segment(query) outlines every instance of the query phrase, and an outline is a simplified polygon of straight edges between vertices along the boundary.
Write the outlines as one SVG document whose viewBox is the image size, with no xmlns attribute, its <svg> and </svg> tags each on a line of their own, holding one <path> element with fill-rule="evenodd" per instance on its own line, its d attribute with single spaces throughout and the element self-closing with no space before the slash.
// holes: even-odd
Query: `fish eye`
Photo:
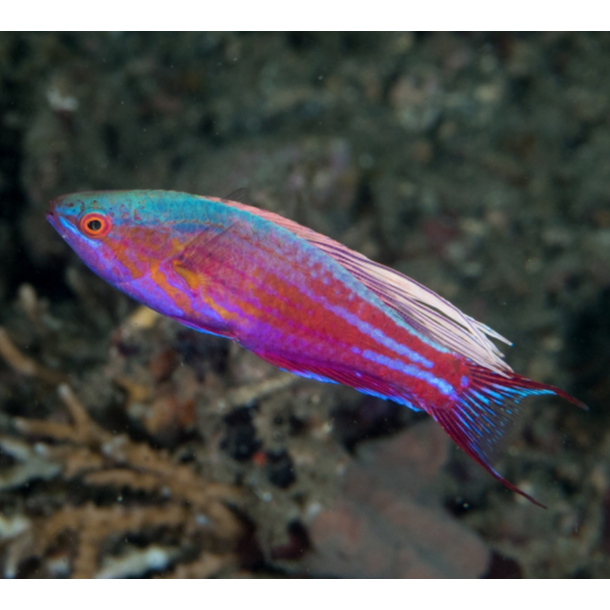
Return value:
<svg viewBox="0 0 610 610">
<path fill-rule="evenodd" d="M 91 238 L 101 238 L 106 236 L 109 232 L 111 228 L 111 222 L 108 217 L 100 213 L 95 212 L 86 214 L 79 220 L 79 227 L 82 233 Z"/>
</svg>

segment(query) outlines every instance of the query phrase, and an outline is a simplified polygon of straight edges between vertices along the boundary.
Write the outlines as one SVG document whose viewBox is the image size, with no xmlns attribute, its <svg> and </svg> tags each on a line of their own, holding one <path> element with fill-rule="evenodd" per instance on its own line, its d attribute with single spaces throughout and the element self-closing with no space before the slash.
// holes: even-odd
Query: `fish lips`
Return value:
<svg viewBox="0 0 610 610">
<path fill-rule="evenodd" d="M 47 220 L 53 227 L 56 231 L 60 232 L 61 223 L 54 210 L 53 203 L 50 208 L 45 215 Z"/>
<path fill-rule="evenodd" d="M 45 215 L 47 220 L 64 240 L 68 241 L 70 235 L 76 233 L 76 229 L 75 224 L 65 217 L 57 212 L 56 205 L 57 207 L 57 200 L 52 200 L 49 205 L 49 209 Z"/>
</svg>

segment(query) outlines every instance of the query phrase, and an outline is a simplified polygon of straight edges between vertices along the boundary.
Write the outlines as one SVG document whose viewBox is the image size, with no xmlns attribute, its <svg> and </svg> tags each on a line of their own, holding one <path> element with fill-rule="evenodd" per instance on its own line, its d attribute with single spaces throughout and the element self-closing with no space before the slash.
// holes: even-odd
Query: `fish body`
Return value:
<svg viewBox="0 0 610 610">
<path fill-rule="evenodd" d="M 555 388 L 519 376 L 510 369 L 488 337 L 504 340 L 497 333 L 460 312 L 446 301 L 409 278 L 376 263 L 334 241 L 278 215 L 237 202 L 168 191 L 109 191 L 67 195 L 53 201 L 47 216 L 52 225 L 93 271 L 138 301 L 190 327 L 232 339 L 274 365 L 307 378 L 350 385 L 359 391 L 393 400 L 415 410 L 423 410 L 433 416 L 464 451 L 514 491 L 538 503 L 501 477 L 491 466 L 517 416 L 521 399 L 533 394 L 557 394 L 581 406 L 577 400 Z"/>
</svg>

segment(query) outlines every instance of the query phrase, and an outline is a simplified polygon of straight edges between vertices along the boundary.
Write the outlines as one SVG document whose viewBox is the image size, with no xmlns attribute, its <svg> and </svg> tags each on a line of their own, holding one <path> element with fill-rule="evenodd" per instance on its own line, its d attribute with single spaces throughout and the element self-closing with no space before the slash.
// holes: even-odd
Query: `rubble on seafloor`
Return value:
<svg viewBox="0 0 610 610">
<path fill-rule="evenodd" d="M 490 551 L 478 536 L 450 518 L 439 502 L 439 471 L 448 458 L 449 443 L 445 434 L 434 422 L 427 420 L 390 439 L 379 440 L 362 448 L 356 461 L 351 462 L 346 471 L 340 496 L 333 504 L 316 515 L 309 527 L 313 550 L 302 562 L 313 574 L 349 577 L 404 578 L 471 578 L 483 575 L 488 567 Z"/>
</svg>

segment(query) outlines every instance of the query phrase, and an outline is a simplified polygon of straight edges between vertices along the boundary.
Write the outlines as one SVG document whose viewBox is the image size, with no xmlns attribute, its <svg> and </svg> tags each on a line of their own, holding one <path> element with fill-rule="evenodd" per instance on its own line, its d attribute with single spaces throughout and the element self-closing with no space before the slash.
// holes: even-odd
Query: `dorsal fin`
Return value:
<svg viewBox="0 0 610 610">
<path fill-rule="evenodd" d="M 504 375 L 513 371 L 503 359 L 503 355 L 489 338 L 497 339 L 511 346 L 511 342 L 495 331 L 464 313 L 436 293 L 403 274 L 377 263 L 337 242 L 325 236 L 274 213 L 236 202 L 223 200 L 225 204 L 247 211 L 283 227 L 317 247 L 335 260 L 420 334 L 455 353 L 463 356 L 480 365 Z"/>
</svg>

